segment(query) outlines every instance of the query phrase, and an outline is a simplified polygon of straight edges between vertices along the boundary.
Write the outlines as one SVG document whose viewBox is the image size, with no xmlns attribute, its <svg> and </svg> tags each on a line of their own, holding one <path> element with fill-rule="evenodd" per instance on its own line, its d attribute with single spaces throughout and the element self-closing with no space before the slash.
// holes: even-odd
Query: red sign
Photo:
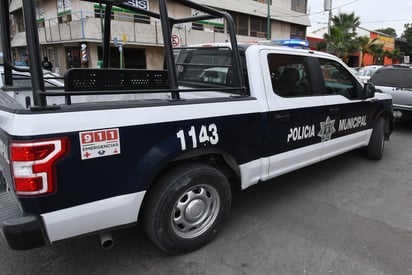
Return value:
<svg viewBox="0 0 412 275">
<path fill-rule="evenodd" d="M 180 39 L 178 35 L 173 34 L 171 38 L 173 48 L 174 47 L 178 47 L 180 44 Z"/>
<path fill-rule="evenodd" d="M 82 154 L 81 156 L 82 160 L 94 158 L 103 157 L 120 154 L 120 144 L 119 131 L 118 127 L 113 129 L 106 129 L 93 131 L 81 132 L 79 133 L 80 141 L 80 147 Z"/>
</svg>

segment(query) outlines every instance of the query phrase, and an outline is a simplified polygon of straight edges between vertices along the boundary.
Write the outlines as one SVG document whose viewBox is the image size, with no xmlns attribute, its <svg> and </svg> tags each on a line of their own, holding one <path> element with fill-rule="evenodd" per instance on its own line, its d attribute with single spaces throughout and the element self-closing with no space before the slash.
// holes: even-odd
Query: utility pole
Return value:
<svg viewBox="0 0 412 275">
<path fill-rule="evenodd" d="M 332 0 L 324 0 L 324 10 L 329 12 L 328 17 L 328 37 L 330 37 L 331 33 L 331 28 L 332 10 Z M 326 49 L 328 53 L 329 51 L 329 44 L 327 40 L 326 42 Z"/>
<path fill-rule="evenodd" d="M 267 40 L 270 40 L 271 38 L 271 26 L 270 9 L 270 5 L 272 0 L 267 0 Z"/>
</svg>

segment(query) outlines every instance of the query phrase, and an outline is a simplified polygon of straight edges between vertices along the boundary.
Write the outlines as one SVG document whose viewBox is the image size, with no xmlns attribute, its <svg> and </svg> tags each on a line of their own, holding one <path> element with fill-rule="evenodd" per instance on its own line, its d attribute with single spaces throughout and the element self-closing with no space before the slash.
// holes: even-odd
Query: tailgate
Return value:
<svg viewBox="0 0 412 275">
<path fill-rule="evenodd" d="M 6 94 L 0 90 L 0 171 L 1 173 L 0 178 L 1 184 L 4 188 L 6 184 L 10 190 L 12 183 L 11 177 L 10 156 L 9 147 L 10 139 L 10 135 L 13 119 L 16 113 L 25 110 L 17 101 Z"/>
</svg>

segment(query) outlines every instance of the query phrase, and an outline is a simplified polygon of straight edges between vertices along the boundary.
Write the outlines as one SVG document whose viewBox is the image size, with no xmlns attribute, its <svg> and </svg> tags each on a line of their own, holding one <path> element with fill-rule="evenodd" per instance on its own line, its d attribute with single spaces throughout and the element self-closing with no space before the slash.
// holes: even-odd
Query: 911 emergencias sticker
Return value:
<svg viewBox="0 0 412 275">
<path fill-rule="evenodd" d="M 80 142 L 81 158 L 82 160 L 103 157 L 120 154 L 120 140 L 118 127 L 113 129 L 108 129 L 92 131 L 82 132 L 79 133 Z"/>
</svg>

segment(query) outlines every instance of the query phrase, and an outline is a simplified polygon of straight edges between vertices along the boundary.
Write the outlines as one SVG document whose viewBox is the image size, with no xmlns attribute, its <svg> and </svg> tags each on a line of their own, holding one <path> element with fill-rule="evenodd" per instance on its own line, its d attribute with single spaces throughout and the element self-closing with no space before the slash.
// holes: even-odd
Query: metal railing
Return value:
<svg viewBox="0 0 412 275">
<path fill-rule="evenodd" d="M 39 37 L 40 43 L 44 44 L 71 41 L 101 41 L 103 36 L 102 31 L 102 24 L 104 19 L 99 14 L 85 11 L 80 11 L 45 20 L 39 24 Z M 133 14 L 123 13 L 118 12 L 112 18 L 111 34 L 113 38 L 117 38 L 120 42 L 125 38 L 124 43 L 133 44 L 156 45 L 163 45 L 163 40 L 160 20 L 154 19 L 135 18 Z M 174 25 L 173 33 L 179 36 L 180 46 L 185 46 L 189 44 L 193 44 L 211 42 L 223 42 L 228 40 L 229 34 L 224 31 L 220 28 L 215 30 L 213 25 L 204 25 L 203 31 L 198 29 L 190 23 Z"/>
</svg>

